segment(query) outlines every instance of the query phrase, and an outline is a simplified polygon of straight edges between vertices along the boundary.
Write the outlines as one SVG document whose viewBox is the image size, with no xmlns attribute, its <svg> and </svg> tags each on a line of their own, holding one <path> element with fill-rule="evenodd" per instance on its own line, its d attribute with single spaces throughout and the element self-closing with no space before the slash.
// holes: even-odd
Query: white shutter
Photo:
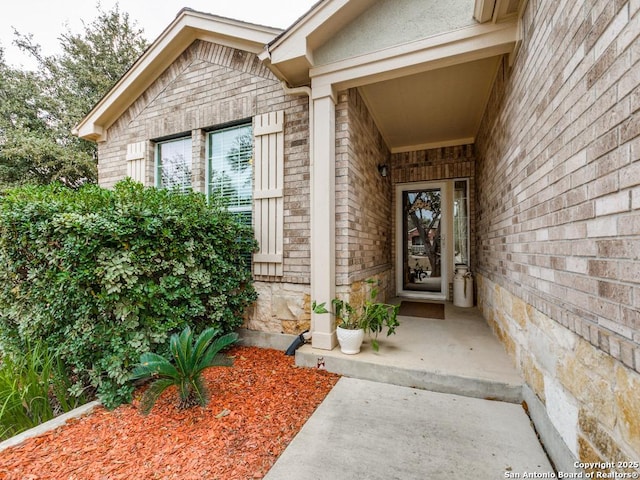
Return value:
<svg viewBox="0 0 640 480">
<path fill-rule="evenodd" d="M 254 161 L 254 230 L 259 246 L 259 251 L 253 255 L 254 275 L 283 276 L 283 189 L 284 167 L 284 111 L 279 111 L 254 117 L 255 156 Z"/>
<path fill-rule="evenodd" d="M 145 183 L 146 152 L 147 142 L 143 141 L 127 145 L 127 153 L 126 157 L 127 163 L 127 176 L 138 182 Z"/>
</svg>

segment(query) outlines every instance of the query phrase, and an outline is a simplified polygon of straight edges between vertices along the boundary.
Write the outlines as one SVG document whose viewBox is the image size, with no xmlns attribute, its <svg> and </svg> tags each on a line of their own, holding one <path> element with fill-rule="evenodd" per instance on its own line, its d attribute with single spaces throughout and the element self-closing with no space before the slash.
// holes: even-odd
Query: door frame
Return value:
<svg viewBox="0 0 640 480">
<path fill-rule="evenodd" d="M 434 300 L 447 300 L 449 287 L 449 266 L 453 260 L 450 254 L 449 242 L 451 237 L 449 233 L 451 222 L 450 216 L 452 211 L 452 184 L 448 179 L 439 181 L 434 181 L 399 183 L 395 185 L 396 215 L 395 223 L 396 241 L 396 256 L 395 260 L 396 280 L 396 296 L 401 297 Z M 440 293 L 408 290 L 404 290 L 404 250 L 405 246 L 403 229 L 404 217 L 402 196 L 404 191 L 411 190 L 428 189 L 430 188 L 439 188 L 441 192 L 441 236 L 440 240 L 441 260 L 441 289 Z"/>
</svg>

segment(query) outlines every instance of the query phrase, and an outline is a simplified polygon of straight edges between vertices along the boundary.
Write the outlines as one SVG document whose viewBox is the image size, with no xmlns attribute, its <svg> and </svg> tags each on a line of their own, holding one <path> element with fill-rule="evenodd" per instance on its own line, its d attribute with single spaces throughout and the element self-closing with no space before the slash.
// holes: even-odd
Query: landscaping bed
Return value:
<svg viewBox="0 0 640 480">
<path fill-rule="evenodd" d="M 262 478 L 338 380 L 338 376 L 322 370 L 295 367 L 293 358 L 280 351 L 250 347 L 235 347 L 227 353 L 235 358 L 233 367 L 213 367 L 204 372 L 204 376 L 212 397 L 206 408 L 196 407 L 184 410 L 176 409 L 176 391 L 170 388 L 160 398 L 148 416 L 143 416 L 138 407 L 140 392 L 136 392 L 133 403 L 110 411 L 100 407 L 88 416 L 4 451 L 0 455 L 0 478 L 7 479 L 128 479 L 134 478 L 155 479 L 211 479 L 226 480 Z"/>
</svg>

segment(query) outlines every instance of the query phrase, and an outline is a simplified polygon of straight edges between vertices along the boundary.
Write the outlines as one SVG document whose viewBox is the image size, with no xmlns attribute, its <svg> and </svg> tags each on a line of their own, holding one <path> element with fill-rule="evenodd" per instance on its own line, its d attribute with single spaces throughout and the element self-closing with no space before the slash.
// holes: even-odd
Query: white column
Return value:
<svg viewBox="0 0 640 480">
<path fill-rule="evenodd" d="M 313 99 L 313 138 L 311 171 L 311 298 L 319 303 L 325 302 L 328 310 L 335 295 L 335 266 L 336 262 L 335 247 L 335 102 L 331 95 Z M 312 312 L 312 346 L 316 348 L 330 350 L 336 346 L 335 319 L 331 314 L 316 314 Z"/>
</svg>

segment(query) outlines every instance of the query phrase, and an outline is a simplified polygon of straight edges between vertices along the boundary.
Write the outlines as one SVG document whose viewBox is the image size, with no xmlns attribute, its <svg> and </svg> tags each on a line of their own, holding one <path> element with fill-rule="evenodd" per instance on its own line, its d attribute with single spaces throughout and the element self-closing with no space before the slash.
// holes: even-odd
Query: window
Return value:
<svg viewBox="0 0 640 480">
<path fill-rule="evenodd" d="M 252 125 L 241 125 L 211 132 L 208 138 L 208 176 L 207 195 L 225 198 L 228 202 L 228 209 L 240 217 L 242 221 L 248 225 L 252 225 L 252 197 L 253 183 L 252 178 L 253 144 Z"/>
<path fill-rule="evenodd" d="M 160 188 L 175 189 L 185 192 L 191 188 L 192 146 L 191 136 L 182 138 L 157 143 L 156 168 L 156 187 Z"/>
<path fill-rule="evenodd" d="M 283 235 L 284 231 L 283 200 L 284 164 L 284 111 L 279 111 L 259 115 L 253 118 L 254 126 L 246 124 L 213 131 L 208 134 L 207 179 L 206 191 L 208 196 L 216 195 L 227 199 L 229 210 L 234 213 L 249 226 L 253 226 L 259 250 L 254 253 L 250 262 L 255 275 L 266 276 L 283 276 Z"/>
<path fill-rule="evenodd" d="M 459 180 L 454 182 L 454 262 L 469 265 L 469 232 L 468 185 L 466 180 Z"/>
</svg>

